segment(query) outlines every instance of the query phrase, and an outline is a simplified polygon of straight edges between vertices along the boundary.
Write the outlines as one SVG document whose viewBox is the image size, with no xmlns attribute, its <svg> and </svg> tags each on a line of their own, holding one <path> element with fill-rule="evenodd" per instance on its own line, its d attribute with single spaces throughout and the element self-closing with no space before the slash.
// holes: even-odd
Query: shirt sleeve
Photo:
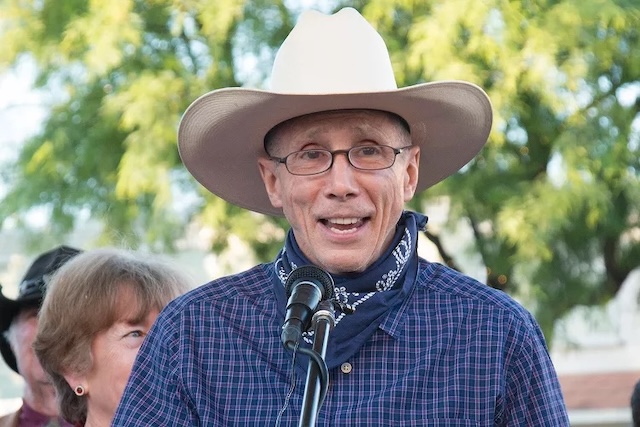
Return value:
<svg viewBox="0 0 640 427">
<path fill-rule="evenodd" d="M 193 406 L 191 399 L 181 386 L 179 374 L 179 341 L 178 332 L 174 326 L 177 322 L 173 321 L 166 313 L 161 313 L 142 346 L 135 361 L 132 372 L 112 423 L 112 427 L 127 427 L 170 426 L 189 425 L 196 426 L 200 425 L 196 412 L 192 410 Z"/>
<path fill-rule="evenodd" d="M 530 327 L 526 330 L 519 350 L 514 353 L 513 359 L 507 369 L 505 405 L 503 413 L 498 415 L 496 425 L 510 425 L 545 426 L 549 427 L 560 426 L 569 426 L 569 422 L 565 404 L 556 372 L 549 355 L 544 337 L 536 321 L 530 316 Z"/>
</svg>

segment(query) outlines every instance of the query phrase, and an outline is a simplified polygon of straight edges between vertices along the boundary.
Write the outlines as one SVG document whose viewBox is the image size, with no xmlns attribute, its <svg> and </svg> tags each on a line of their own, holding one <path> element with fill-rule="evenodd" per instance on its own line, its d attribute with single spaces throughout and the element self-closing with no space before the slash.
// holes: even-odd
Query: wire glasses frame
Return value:
<svg viewBox="0 0 640 427">
<path fill-rule="evenodd" d="M 384 145 L 366 145 L 353 147 L 347 150 L 336 150 L 332 151 L 324 149 L 312 149 L 293 152 L 282 158 L 271 156 L 270 159 L 278 163 L 284 164 L 290 174 L 301 176 L 305 176 L 319 174 L 328 170 L 332 167 L 336 155 L 341 154 L 345 154 L 351 166 L 359 170 L 380 170 L 390 168 L 394 164 L 397 155 L 414 146 L 410 145 L 398 148 Z"/>
</svg>

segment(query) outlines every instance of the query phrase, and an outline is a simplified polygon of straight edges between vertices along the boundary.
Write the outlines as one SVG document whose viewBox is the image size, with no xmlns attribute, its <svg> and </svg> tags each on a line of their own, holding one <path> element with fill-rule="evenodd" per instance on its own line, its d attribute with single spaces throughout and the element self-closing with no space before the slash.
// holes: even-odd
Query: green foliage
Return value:
<svg viewBox="0 0 640 427">
<path fill-rule="evenodd" d="M 640 266 L 638 229 L 640 134 L 638 119 L 640 85 L 639 50 L 640 6 L 604 0 L 544 2 L 494 1 L 480 2 L 462 0 L 443 2 L 370 2 L 368 6 L 386 37 L 396 45 L 407 45 L 394 56 L 406 84 L 441 79 L 464 79 L 486 88 L 494 105 L 495 123 L 488 146 L 463 171 L 421 195 L 413 206 L 419 206 L 433 196 L 449 195 L 452 205 L 451 225 L 465 219 L 471 225 L 476 247 L 487 267 L 489 285 L 517 294 L 532 296 L 536 303 L 536 314 L 549 335 L 554 320 L 577 304 L 597 304 L 613 297 L 630 271 Z M 406 33 L 398 32 L 394 27 L 408 16 L 413 20 Z M 624 104 L 624 92 L 634 94 L 636 101 Z"/>
<path fill-rule="evenodd" d="M 445 197 L 450 201 L 450 226 L 468 223 L 473 234 L 472 249 L 479 253 L 488 271 L 488 284 L 528 299 L 548 335 L 556 319 L 576 304 L 599 304 L 613 297 L 630 271 L 640 265 L 640 152 L 640 4 L 622 0 L 568 0 L 546 1 L 492 0 L 338 0 L 316 3 L 326 11 L 348 5 L 358 8 L 382 34 L 391 52 L 399 87 L 436 80 L 463 79 L 486 88 L 494 106 L 494 124 L 488 145 L 464 170 L 416 197 L 409 205 L 419 210 L 433 199 Z M 50 216 L 50 236 L 64 236 L 83 218 L 96 218 L 106 223 L 102 243 L 146 244 L 159 250 L 169 250 L 190 221 L 214 229 L 211 250 L 224 251 L 232 234 L 246 241 L 260 260 L 272 259 L 283 238 L 287 222 L 247 212 L 206 193 L 184 171 L 177 152 L 175 130 L 187 105 L 208 90 L 229 86 L 264 87 L 275 51 L 291 29 L 301 8 L 293 2 L 258 0 L 123 0 L 111 1 L 45 0 L 38 2 L 7 0 L 0 5 L 0 63 L 10 67 L 26 54 L 38 64 L 38 84 L 56 96 L 43 130 L 23 145 L 17 163 L 5 166 L 2 174 L 10 190 L 0 205 L 0 219 L 21 222 L 30 209 L 41 208 Z M 442 256 L 456 265 L 443 240 Z"/>
</svg>

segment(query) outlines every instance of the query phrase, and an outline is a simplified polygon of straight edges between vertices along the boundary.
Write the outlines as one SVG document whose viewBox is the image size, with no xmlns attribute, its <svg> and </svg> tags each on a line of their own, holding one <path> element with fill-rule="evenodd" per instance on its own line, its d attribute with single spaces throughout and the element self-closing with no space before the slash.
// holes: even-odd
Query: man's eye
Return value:
<svg viewBox="0 0 640 427">
<path fill-rule="evenodd" d="M 326 155 L 325 152 L 318 150 L 306 150 L 301 152 L 299 158 L 302 160 L 317 160 L 322 158 Z"/>
<path fill-rule="evenodd" d="M 366 147 L 361 147 L 357 149 L 355 154 L 358 156 L 363 157 L 378 156 L 381 154 L 381 150 L 377 147 L 373 146 L 364 146 Z"/>
</svg>

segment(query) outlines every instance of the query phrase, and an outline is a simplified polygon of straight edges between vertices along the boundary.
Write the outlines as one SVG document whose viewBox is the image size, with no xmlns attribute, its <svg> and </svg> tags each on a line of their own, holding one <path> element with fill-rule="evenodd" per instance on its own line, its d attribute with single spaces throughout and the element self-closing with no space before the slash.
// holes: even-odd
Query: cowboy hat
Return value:
<svg viewBox="0 0 640 427">
<path fill-rule="evenodd" d="M 4 297 L 0 285 L 0 352 L 8 366 L 19 374 L 15 356 L 4 333 L 8 330 L 14 318 L 24 308 L 37 308 L 41 305 L 50 277 L 66 262 L 82 251 L 68 246 L 60 246 L 38 256 L 29 268 L 19 286 L 18 298 L 14 300 Z"/>
<path fill-rule="evenodd" d="M 256 212 L 272 215 L 282 215 L 282 210 L 271 205 L 257 166 L 257 158 L 264 155 L 264 138 L 268 131 L 278 124 L 292 118 L 316 112 L 346 109 L 369 109 L 393 112 L 409 123 L 413 145 L 421 146 L 421 151 L 417 191 L 422 191 L 456 172 L 475 156 L 487 141 L 492 121 L 491 104 L 485 92 L 474 84 L 458 81 L 431 82 L 398 89 L 385 43 L 372 26 L 354 8 L 344 8 L 331 16 L 314 11 L 304 12 L 276 55 L 271 76 L 271 91 L 245 88 L 225 88 L 212 91 L 196 99 L 184 113 L 178 129 L 179 152 L 186 169 L 208 190 L 231 203 Z"/>
</svg>

